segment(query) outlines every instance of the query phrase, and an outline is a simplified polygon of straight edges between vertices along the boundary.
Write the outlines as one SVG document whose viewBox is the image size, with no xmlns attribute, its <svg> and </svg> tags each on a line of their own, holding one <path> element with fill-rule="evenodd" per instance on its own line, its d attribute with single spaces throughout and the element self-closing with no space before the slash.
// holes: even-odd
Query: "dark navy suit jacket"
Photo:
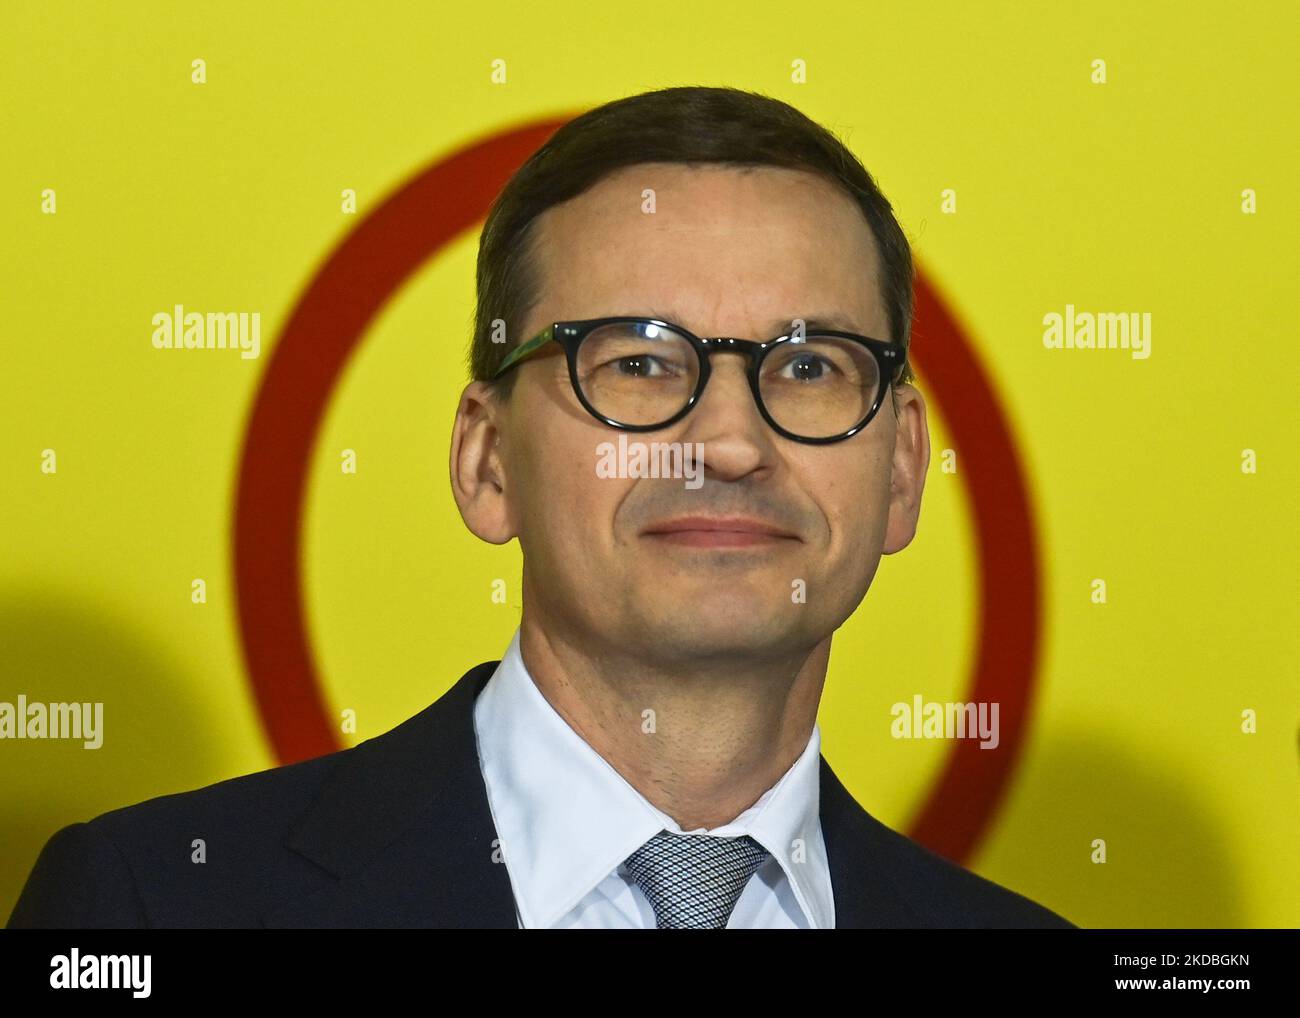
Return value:
<svg viewBox="0 0 1300 1018">
<path fill-rule="evenodd" d="M 493 861 L 495 832 L 480 771 L 472 722 L 472 704 L 498 664 L 490 661 L 471 669 L 439 700 L 390 731 L 347 750 L 125 807 L 58 830 L 44 846 L 8 922 L 10 928 L 388 927 L 517 928 L 513 895 L 505 864 Z M 839 927 L 1071 928 L 1073 924 L 1030 900 L 959 867 L 875 820 L 850 796 L 822 756 L 820 763 L 820 813 Z M 191 862 L 195 838 L 206 843 L 206 862 Z"/>
</svg>

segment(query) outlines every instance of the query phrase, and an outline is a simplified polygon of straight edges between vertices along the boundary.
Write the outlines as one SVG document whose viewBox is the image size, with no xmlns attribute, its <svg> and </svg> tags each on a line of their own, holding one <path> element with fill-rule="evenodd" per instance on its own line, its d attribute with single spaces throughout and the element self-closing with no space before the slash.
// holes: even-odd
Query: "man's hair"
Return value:
<svg viewBox="0 0 1300 1018">
<path fill-rule="evenodd" d="M 515 173 L 493 203 L 482 230 L 477 261 L 477 304 L 469 364 L 472 379 L 489 382 L 512 348 L 529 338 L 520 334 L 525 317 L 540 299 L 540 280 L 533 252 L 535 219 L 547 209 L 579 195 L 619 168 L 642 163 L 727 164 L 743 167 L 779 167 L 813 172 L 840 186 L 857 202 L 874 236 L 880 258 L 880 287 L 888 318 L 889 340 L 904 350 L 904 366 L 893 382 L 896 386 L 915 378 L 907 358 L 914 307 L 912 250 L 888 202 L 862 164 L 835 135 L 783 101 L 731 87 L 668 87 L 612 101 L 568 121 Z M 509 371 L 493 388 L 500 398 L 509 398 L 517 371 Z M 493 342 L 493 322 L 504 321 L 506 342 Z"/>
</svg>

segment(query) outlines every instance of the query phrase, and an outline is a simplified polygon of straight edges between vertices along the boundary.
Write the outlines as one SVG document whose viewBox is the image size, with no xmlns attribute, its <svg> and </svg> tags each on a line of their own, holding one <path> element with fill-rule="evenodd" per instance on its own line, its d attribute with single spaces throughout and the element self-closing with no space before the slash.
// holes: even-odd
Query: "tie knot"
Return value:
<svg viewBox="0 0 1300 1018">
<path fill-rule="evenodd" d="M 665 830 L 655 835 L 625 861 L 628 870 L 653 907 L 658 928 L 724 928 L 746 884 L 770 853 L 749 835 L 729 838 L 706 835 L 675 834 Z"/>
</svg>

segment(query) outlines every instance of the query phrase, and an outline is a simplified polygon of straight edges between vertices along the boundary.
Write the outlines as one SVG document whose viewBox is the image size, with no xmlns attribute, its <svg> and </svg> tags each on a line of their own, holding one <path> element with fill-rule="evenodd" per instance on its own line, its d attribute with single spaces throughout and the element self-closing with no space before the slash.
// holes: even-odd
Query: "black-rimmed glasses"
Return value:
<svg viewBox="0 0 1300 1018">
<path fill-rule="evenodd" d="M 749 361 L 747 377 L 760 414 L 777 433 L 796 441 L 821 445 L 849 438 L 867 426 L 881 406 L 890 383 L 906 363 L 902 348 L 889 342 L 847 332 L 822 330 L 793 332 L 762 343 L 729 337 L 700 338 L 678 325 L 654 318 L 618 316 L 553 323 L 509 354 L 493 377 L 494 381 L 554 340 L 565 349 L 572 388 L 583 407 L 601 422 L 618 429 L 639 432 L 659 430 L 681 420 L 699 401 L 710 376 L 710 353 L 719 350 L 744 353 Z"/>
</svg>

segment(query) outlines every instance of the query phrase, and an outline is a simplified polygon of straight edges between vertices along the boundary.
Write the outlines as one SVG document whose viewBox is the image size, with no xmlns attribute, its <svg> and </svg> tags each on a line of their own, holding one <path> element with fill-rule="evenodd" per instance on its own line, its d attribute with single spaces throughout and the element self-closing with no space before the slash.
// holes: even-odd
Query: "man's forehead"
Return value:
<svg viewBox="0 0 1300 1018">
<path fill-rule="evenodd" d="M 859 316 L 839 309 L 819 310 L 803 308 L 798 316 L 770 318 L 759 322 L 758 329 L 765 336 L 771 338 L 791 330 L 793 317 L 797 317 L 802 321 L 806 332 L 826 330 L 856 332 L 861 332 L 868 327 Z M 684 309 L 676 309 L 672 304 L 643 305 L 633 309 L 627 313 L 658 319 L 690 328 L 692 314 Z"/>
<path fill-rule="evenodd" d="M 769 329 L 773 336 L 789 329 L 790 316 L 804 318 L 808 327 L 872 333 L 881 331 L 877 250 L 870 230 L 854 199 L 833 184 L 812 173 L 763 167 L 757 169 L 653 163 L 621 168 L 575 199 L 548 210 L 539 218 L 534 250 L 541 266 L 541 318 L 595 316 L 599 314 L 648 314 L 692 328 L 708 329 L 701 307 L 729 316 L 743 304 L 749 329 Z"/>
</svg>

